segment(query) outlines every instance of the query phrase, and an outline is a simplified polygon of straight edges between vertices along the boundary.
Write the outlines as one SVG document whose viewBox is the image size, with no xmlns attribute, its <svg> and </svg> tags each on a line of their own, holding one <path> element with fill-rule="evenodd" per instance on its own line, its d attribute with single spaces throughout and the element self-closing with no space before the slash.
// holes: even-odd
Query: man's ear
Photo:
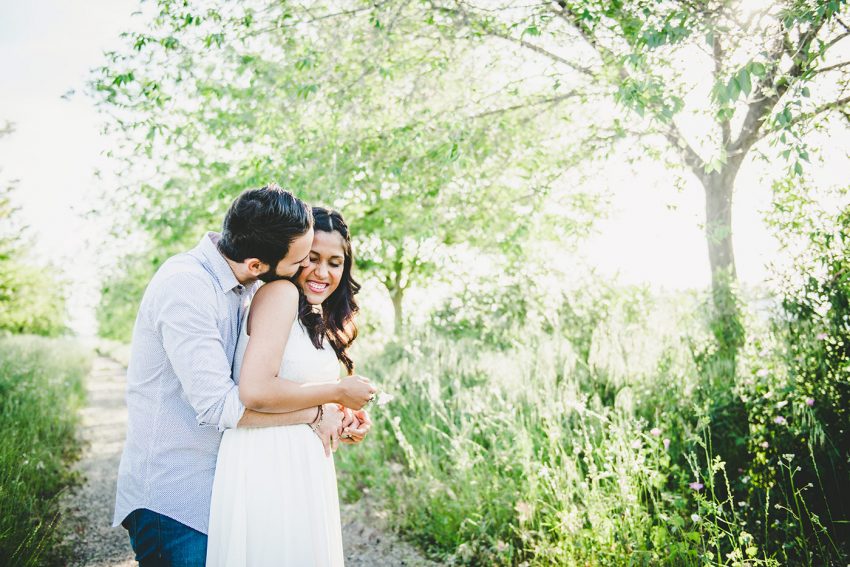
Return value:
<svg viewBox="0 0 850 567">
<path fill-rule="evenodd" d="M 251 277 L 255 278 L 260 275 L 266 272 L 270 267 L 269 265 L 256 258 L 246 258 L 243 262 L 249 273 Z"/>
</svg>

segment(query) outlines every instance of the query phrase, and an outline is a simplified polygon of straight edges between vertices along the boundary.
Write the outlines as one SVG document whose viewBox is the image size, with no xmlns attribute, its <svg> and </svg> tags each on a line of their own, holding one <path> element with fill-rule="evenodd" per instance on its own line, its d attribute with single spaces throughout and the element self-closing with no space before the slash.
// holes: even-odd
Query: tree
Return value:
<svg viewBox="0 0 850 567">
<path fill-rule="evenodd" d="M 28 241 L 25 236 L 25 228 L 19 220 L 19 208 L 14 205 L 11 197 L 14 187 L 14 182 L 8 185 L 0 184 L 0 330 L 16 333 L 32 333 L 46 335 L 57 335 L 65 331 L 65 302 L 61 286 L 45 267 L 36 265 L 31 260 L 26 258 Z M 0 130 L 0 138 L 15 131 L 12 123 L 6 123 Z"/>
<path fill-rule="evenodd" d="M 705 232 L 711 272 L 713 305 L 712 326 L 720 359 L 730 362 L 725 374 L 734 371 L 734 359 L 744 337 L 734 290 L 737 279 L 732 234 L 733 191 L 737 174 L 764 139 L 779 146 L 792 174 L 799 174 L 810 157 L 804 134 L 830 111 L 846 111 L 849 61 L 838 59 L 840 43 L 850 35 L 850 29 L 844 19 L 845 1 L 816 2 L 792 0 L 754 5 L 733 1 L 681 2 L 649 2 L 638 0 L 609 2 L 557 0 L 530 4 L 436 0 L 422 4 L 433 22 L 449 38 L 515 47 L 506 57 L 523 56 L 529 63 L 544 67 L 551 80 L 542 87 L 549 96 L 568 90 L 581 93 L 587 102 L 600 107 L 615 102 L 625 111 L 618 133 L 653 146 L 661 141 L 676 161 L 699 180 L 705 193 Z M 696 118 L 703 120 L 695 129 L 686 126 Z M 690 65 L 699 65 L 706 72 L 694 73 Z M 532 90 L 531 97 L 541 97 L 541 90 Z"/>
<path fill-rule="evenodd" d="M 319 3 L 303 8 L 260 2 L 245 6 L 205 10 L 192 3 L 162 1 L 144 32 L 128 36 L 129 49 L 111 55 L 109 65 L 101 69 L 94 83 L 112 125 L 123 133 L 128 144 L 114 153 L 125 160 L 126 171 L 138 171 L 140 154 L 158 169 L 151 179 L 122 193 L 133 195 L 142 227 L 152 235 L 157 247 L 168 249 L 217 222 L 232 197 L 242 189 L 275 180 L 309 201 L 341 208 L 352 227 L 361 270 L 381 281 L 393 302 L 397 333 L 404 322 L 403 302 L 406 291 L 436 273 L 441 250 L 463 243 L 491 250 L 509 248 L 552 210 L 558 210 L 559 232 L 567 238 L 583 232 L 592 220 L 597 202 L 557 182 L 580 149 L 560 142 L 548 146 L 526 143 L 530 135 L 537 141 L 550 126 L 540 112 L 552 103 L 550 96 L 520 107 L 485 108 L 463 88 L 469 57 L 464 46 L 446 44 L 441 36 L 411 16 L 408 7 L 388 2 L 337 11 Z"/>
</svg>

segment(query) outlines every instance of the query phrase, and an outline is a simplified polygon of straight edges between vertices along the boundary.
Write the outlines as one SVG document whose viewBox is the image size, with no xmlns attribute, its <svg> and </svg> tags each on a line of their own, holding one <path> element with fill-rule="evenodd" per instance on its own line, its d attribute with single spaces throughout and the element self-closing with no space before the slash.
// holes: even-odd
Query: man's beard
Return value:
<svg viewBox="0 0 850 567">
<path fill-rule="evenodd" d="M 282 279 L 287 279 L 286 276 L 281 276 L 276 273 L 277 265 L 279 263 L 275 263 L 275 265 L 269 267 L 267 271 L 257 276 L 259 280 L 268 283 Z"/>
<path fill-rule="evenodd" d="M 265 272 L 257 276 L 259 280 L 263 281 L 265 283 L 269 283 L 274 281 L 286 279 L 296 283 L 298 275 L 299 275 L 302 269 L 300 266 L 298 270 L 294 275 L 290 276 L 284 276 L 276 274 L 277 263 L 275 266 L 271 267 Z"/>
</svg>

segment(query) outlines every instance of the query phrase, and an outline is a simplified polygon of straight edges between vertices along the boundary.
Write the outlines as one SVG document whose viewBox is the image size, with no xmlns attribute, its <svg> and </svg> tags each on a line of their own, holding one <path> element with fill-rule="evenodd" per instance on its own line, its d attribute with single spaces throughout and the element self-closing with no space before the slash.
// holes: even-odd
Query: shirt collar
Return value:
<svg viewBox="0 0 850 567">
<path fill-rule="evenodd" d="M 201 239 L 198 245 L 192 251 L 193 255 L 199 258 L 208 270 L 215 278 L 222 292 L 226 293 L 236 288 L 241 290 L 246 288 L 237 279 L 228 263 L 222 254 L 218 249 L 217 245 L 221 237 L 220 233 L 212 232 L 207 232 Z"/>
</svg>

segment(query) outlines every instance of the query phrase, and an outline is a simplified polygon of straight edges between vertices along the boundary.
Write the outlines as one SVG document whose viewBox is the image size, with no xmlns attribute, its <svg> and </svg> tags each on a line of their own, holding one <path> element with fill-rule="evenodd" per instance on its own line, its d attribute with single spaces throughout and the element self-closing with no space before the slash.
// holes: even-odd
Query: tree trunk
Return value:
<svg viewBox="0 0 850 567">
<path fill-rule="evenodd" d="M 720 372 L 727 378 L 733 378 L 737 353 L 744 340 L 744 333 L 736 291 L 737 277 L 733 247 L 732 222 L 732 202 L 734 183 L 740 165 L 739 160 L 729 162 L 721 171 L 715 171 L 702 178 L 706 199 L 706 222 L 705 226 L 712 282 L 712 302 L 711 329 L 718 347 L 716 360 L 726 367 Z"/>
<path fill-rule="evenodd" d="M 730 160 L 721 171 L 705 175 L 702 179 L 706 195 L 706 234 L 711 272 L 712 286 L 710 325 L 714 340 L 714 345 L 700 354 L 697 361 L 704 381 L 704 391 L 711 420 L 711 449 L 713 454 L 721 456 L 731 470 L 745 466 L 748 458 L 746 447 L 739 441 L 748 437 L 748 420 L 747 409 L 734 390 L 738 353 L 744 342 L 744 333 L 736 290 L 737 276 L 733 250 L 732 217 L 732 202 L 734 182 L 740 165 L 740 160 Z M 724 498 L 728 497 L 723 486 L 719 493 Z"/>
<path fill-rule="evenodd" d="M 394 333 L 396 337 L 400 337 L 403 330 L 403 305 L 402 303 L 404 294 L 404 290 L 400 287 L 396 287 L 388 290 L 391 298 L 394 310 Z"/>
</svg>

